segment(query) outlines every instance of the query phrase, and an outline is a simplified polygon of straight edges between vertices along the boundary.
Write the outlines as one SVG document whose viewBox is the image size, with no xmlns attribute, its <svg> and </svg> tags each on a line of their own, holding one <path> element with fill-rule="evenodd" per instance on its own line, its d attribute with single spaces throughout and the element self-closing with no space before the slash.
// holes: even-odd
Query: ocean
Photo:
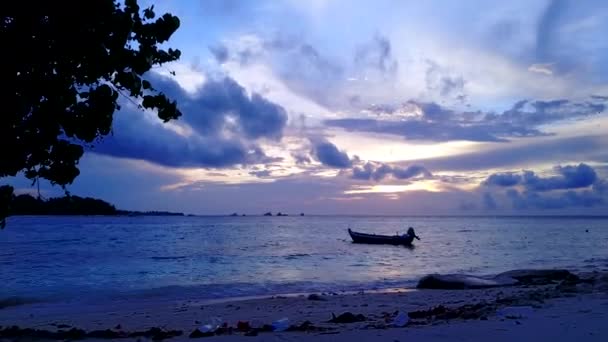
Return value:
<svg viewBox="0 0 608 342">
<path fill-rule="evenodd" d="M 493 274 L 513 269 L 562 267 L 577 270 L 608 269 L 608 217 L 399 217 L 353 216 L 249 217 L 11 217 L 5 230 L 0 232 L 0 299 L 14 297 L 43 301 L 82 300 L 104 300 L 116 298 L 147 298 L 152 297 L 213 299 L 295 293 L 361 291 L 413 286 L 420 277 L 430 273 L 466 273 L 480 275 Z M 346 228 L 364 232 L 387 234 L 403 233 L 412 225 L 421 239 L 412 247 L 352 244 Z"/>
</svg>

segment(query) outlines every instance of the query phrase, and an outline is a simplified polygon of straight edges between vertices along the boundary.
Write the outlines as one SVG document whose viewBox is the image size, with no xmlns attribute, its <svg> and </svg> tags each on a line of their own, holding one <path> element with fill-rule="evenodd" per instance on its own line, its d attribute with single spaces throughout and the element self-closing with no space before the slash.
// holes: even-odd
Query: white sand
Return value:
<svg viewBox="0 0 608 342">
<path fill-rule="evenodd" d="M 188 336 L 193 330 L 214 317 L 219 317 L 233 327 L 238 320 L 267 323 L 287 316 L 293 325 L 308 320 L 318 327 L 334 327 L 333 334 L 323 334 L 319 332 L 280 332 L 261 333 L 255 337 L 244 336 L 240 333 L 206 338 L 221 341 L 367 341 L 496 341 L 608 341 L 608 294 L 605 286 L 581 287 L 575 292 L 557 292 L 551 287 L 517 287 L 480 290 L 407 290 L 390 293 L 375 293 L 325 296 L 325 301 L 308 300 L 306 296 L 266 298 L 209 304 L 195 298 L 185 301 L 166 299 L 126 300 L 101 303 L 72 302 L 68 303 L 36 303 L 0 309 L 0 326 L 15 325 L 40 329 L 56 330 L 56 324 L 65 324 L 87 330 L 112 328 L 119 324 L 124 331 L 144 330 L 152 326 L 184 330 L 184 336 L 170 340 L 189 340 Z M 498 298 L 512 297 L 527 298 L 529 294 L 540 289 L 549 289 L 560 296 L 540 302 L 532 301 L 515 303 L 534 305 L 530 316 L 519 319 L 507 319 L 495 314 L 488 315 L 486 320 L 433 320 L 425 325 L 408 326 L 400 328 L 373 329 L 370 325 L 386 325 L 386 318 L 398 310 L 405 312 L 428 309 L 439 304 L 454 307 L 482 302 L 494 302 Z M 339 314 L 347 311 L 367 316 L 367 322 L 344 324 L 327 323 L 332 313 Z"/>
</svg>

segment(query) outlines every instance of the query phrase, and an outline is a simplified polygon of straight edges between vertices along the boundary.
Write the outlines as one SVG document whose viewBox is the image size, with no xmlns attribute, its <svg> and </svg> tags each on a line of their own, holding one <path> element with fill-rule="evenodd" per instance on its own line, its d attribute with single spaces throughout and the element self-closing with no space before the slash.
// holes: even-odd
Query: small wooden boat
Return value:
<svg viewBox="0 0 608 342">
<path fill-rule="evenodd" d="M 390 236 L 386 235 L 381 235 L 361 233 L 352 231 L 349 227 L 348 232 L 352 239 L 354 243 L 373 244 L 383 244 L 398 245 L 411 246 L 414 239 L 420 239 L 414 232 L 413 228 L 409 228 L 407 234 Z"/>
</svg>

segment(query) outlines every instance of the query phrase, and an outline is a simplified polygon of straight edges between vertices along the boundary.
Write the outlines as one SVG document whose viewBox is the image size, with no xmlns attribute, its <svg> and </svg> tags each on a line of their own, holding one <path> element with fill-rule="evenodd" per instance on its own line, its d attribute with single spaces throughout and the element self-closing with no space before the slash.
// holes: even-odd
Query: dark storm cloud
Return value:
<svg viewBox="0 0 608 342">
<path fill-rule="evenodd" d="M 312 153 L 315 158 L 324 165 L 335 168 L 348 168 L 352 166 L 352 162 L 349 158 L 346 152 L 339 150 L 335 145 L 328 141 L 324 140 L 321 140 L 313 142 L 313 148 Z"/>
<path fill-rule="evenodd" d="M 359 180 L 368 180 L 381 181 L 389 175 L 397 179 L 409 179 L 418 176 L 422 176 L 426 178 L 432 177 L 432 174 L 424 167 L 417 165 L 412 165 L 404 168 L 382 163 L 376 163 L 368 162 L 362 166 L 353 167 L 352 173 L 352 178 Z"/>
<path fill-rule="evenodd" d="M 540 126 L 561 121 L 584 118 L 604 111 L 606 107 L 603 103 L 584 102 L 576 103 L 565 100 L 545 101 L 530 101 L 524 100 L 517 103 L 510 109 L 500 114 L 477 112 L 459 112 L 443 107 L 435 102 L 428 103 L 409 101 L 403 105 L 405 110 L 419 110 L 419 116 L 396 119 L 351 118 L 327 120 L 323 123 L 331 127 L 339 127 L 349 131 L 380 133 L 401 136 L 407 139 L 433 141 L 450 141 L 459 140 L 489 142 L 506 142 L 509 138 L 546 136 L 552 133 L 540 131 Z M 382 111 L 384 106 L 378 106 Z"/>
<path fill-rule="evenodd" d="M 490 186 L 493 185 L 503 187 L 510 187 L 520 185 L 530 191 L 541 192 L 557 190 L 575 189 L 588 187 L 594 184 L 598 178 L 594 169 L 586 164 L 582 163 L 575 166 L 557 166 L 553 169 L 559 174 L 558 176 L 544 177 L 538 176 L 534 171 L 524 171 L 520 174 L 516 173 L 502 173 L 490 175 L 483 184 Z"/>
<path fill-rule="evenodd" d="M 177 101 L 183 115 L 177 123 L 186 123 L 195 133 L 185 135 L 164 127 L 155 119 L 138 110 L 124 110 L 116 114 L 112 134 L 95 147 L 93 151 L 112 156 L 145 160 L 162 165 L 177 167 L 183 166 L 192 167 L 225 167 L 238 164 L 261 163 L 271 161 L 254 142 L 258 138 L 280 139 L 287 120 L 287 116 L 284 109 L 255 93 L 248 96 L 243 88 L 230 78 L 226 78 L 208 81 L 192 95 L 186 93 L 172 80 L 160 76 L 148 75 L 155 87 Z"/>
</svg>

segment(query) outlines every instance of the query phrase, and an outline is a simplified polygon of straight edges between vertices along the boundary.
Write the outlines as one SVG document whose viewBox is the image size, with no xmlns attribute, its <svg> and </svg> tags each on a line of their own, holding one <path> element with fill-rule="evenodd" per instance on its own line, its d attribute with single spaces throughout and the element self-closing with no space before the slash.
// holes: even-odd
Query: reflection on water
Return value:
<svg viewBox="0 0 608 342">
<path fill-rule="evenodd" d="M 345 290 L 366 289 L 409 285 L 425 274 L 439 272 L 495 273 L 515 268 L 550 267 L 608 267 L 608 219 L 594 218 L 547 218 L 413 217 L 307 217 L 11 217 L 9 228 L 0 233 L 0 278 L 3 282 L 0 297 L 15 296 L 61 297 L 67 294 L 80 296 L 129 294 L 152 295 L 195 293 L 200 296 L 219 297 L 322 290 L 326 289 Z M 402 233 L 412 225 L 423 240 L 415 242 L 416 248 L 352 244 L 346 230 L 349 226 L 356 231 L 386 234 Z"/>
</svg>

